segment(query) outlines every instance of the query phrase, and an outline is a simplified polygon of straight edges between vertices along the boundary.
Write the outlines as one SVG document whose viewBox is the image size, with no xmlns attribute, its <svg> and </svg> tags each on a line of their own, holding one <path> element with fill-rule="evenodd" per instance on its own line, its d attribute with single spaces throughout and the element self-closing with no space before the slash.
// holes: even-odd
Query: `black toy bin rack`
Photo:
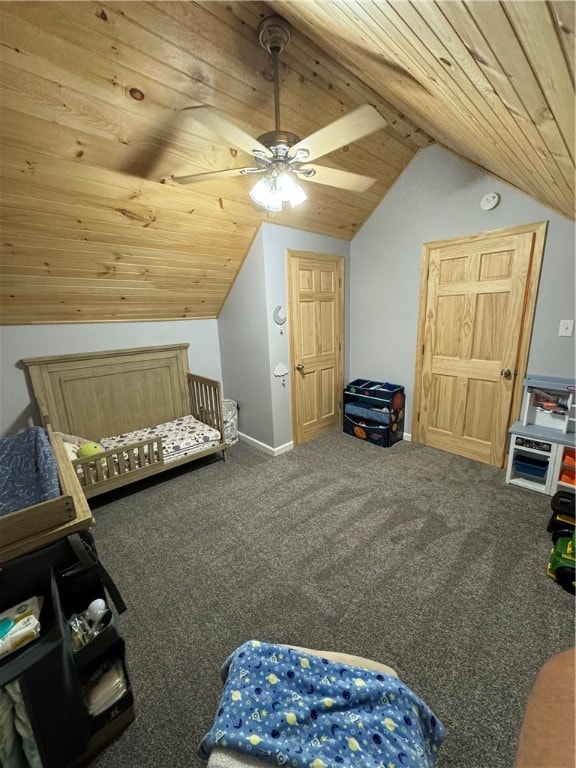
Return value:
<svg viewBox="0 0 576 768">
<path fill-rule="evenodd" d="M 403 439 L 404 425 L 405 403 L 404 387 L 393 383 L 361 379 L 355 379 L 346 386 L 344 392 L 344 402 L 343 431 L 358 438 L 382 447 L 389 447 Z"/>
</svg>

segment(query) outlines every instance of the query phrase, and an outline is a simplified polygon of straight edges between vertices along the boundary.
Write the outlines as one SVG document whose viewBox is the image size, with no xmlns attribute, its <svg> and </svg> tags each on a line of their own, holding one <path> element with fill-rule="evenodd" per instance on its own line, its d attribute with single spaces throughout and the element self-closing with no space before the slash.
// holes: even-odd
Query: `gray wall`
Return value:
<svg viewBox="0 0 576 768">
<path fill-rule="evenodd" d="M 289 363 L 289 323 L 278 327 L 271 318 L 275 307 L 281 305 L 284 317 L 287 313 L 286 249 L 303 250 L 342 255 L 346 260 L 345 313 L 345 380 L 363 377 L 403 384 L 407 394 L 407 425 L 411 421 L 421 255 L 422 243 L 548 219 L 549 224 L 528 368 L 529 372 L 562 376 L 575 376 L 574 337 L 557 337 L 559 320 L 575 317 L 574 224 L 440 147 L 434 146 L 421 150 L 352 242 L 270 224 L 262 225 L 218 320 L 80 325 L 10 326 L 0 327 L 0 435 L 10 435 L 30 424 L 35 415 L 24 374 L 17 362 L 25 357 L 188 342 L 190 370 L 223 381 L 224 396 L 240 402 L 239 430 L 274 453 L 291 444 L 290 374 L 283 380 L 272 375 L 277 363 Z M 501 204 L 490 213 L 480 210 L 479 200 L 488 190 L 501 193 Z"/>
<path fill-rule="evenodd" d="M 426 242 L 545 220 L 549 222 L 527 372 L 572 377 L 575 370 L 574 337 L 558 337 L 559 320 L 575 318 L 575 282 L 574 223 L 438 146 L 431 146 L 419 152 L 351 243 L 349 308 L 350 312 L 349 378 L 365 377 L 405 385 L 407 398 L 407 429 L 410 430 L 413 394 L 422 244 Z M 479 204 L 481 197 L 490 190 L 501 194 L 500 206 L 489 212 L 482 211 Z"/>
<path fill-rule="evenodd" d="M 266 284 L 263 245 L 263 233 L 260 229 L 236 279 L 218 319 L 223 385 L 226 397 L 236 400 L 240 408 L 238 423 L 238 431 L 245 432 L 254 439 L 268 445 L 273 443 L 272 403 L 270 386 L 268 378 L 269 366 L 269 354 L 268 331 L 266 319 Z"/>
<path fill-rule="evenodd" d="M 292 440 L 291 415 L 290 374 L 283 379 L 274 376 L 274 370 L 280 362 L 289 367 L 289 321 L 280 327 L 273 320 L 274 309 L 281 305 L 281 316 L 287 316 L 286 251 L 290 249 L 332 254 L 349 258 L 349 241 L 271 224 L 263 224 L 218 319 L 224 390 L 226 395 L 239 402 L 239 431 L 269 452 L 277 453 L 290 446 Z"/>
<path fill-rule="evenodd" d="M 217 320 L 192 320 L 165 322 L 11 326 L 0 327 L 0 436 L 9 436 L 36 422 L 38 417 L 29 390 L 25 372 L 19 362 L 22 358 L 168 344 L 189 343 L 189 367 L 192 372 L 218 380 L 222 380 Z"/>
</svg>

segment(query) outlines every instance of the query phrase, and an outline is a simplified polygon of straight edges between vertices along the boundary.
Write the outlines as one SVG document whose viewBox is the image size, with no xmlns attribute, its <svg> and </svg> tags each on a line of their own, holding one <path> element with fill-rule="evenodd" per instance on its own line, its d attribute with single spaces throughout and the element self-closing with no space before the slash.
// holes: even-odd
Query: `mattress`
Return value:
<svg viewBox="0 0 576 768">
<path fill-rule="evenodd" d="M 99 441 L 106 450 L 118 449 L 127 444 L 154 438 L 162 438 L 164 463 L 168 463 L 188 456 L 197 451 L 216 446 L 220 443 L 220 432 L 198 420 L 194 416 L 189 415 L 181 418 L 151 427 L 104 438 Z"/>
</svg>

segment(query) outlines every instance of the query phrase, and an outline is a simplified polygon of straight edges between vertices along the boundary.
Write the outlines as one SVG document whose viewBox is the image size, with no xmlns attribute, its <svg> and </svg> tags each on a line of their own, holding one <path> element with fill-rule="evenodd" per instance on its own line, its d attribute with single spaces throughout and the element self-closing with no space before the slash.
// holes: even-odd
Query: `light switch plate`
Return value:
<svg viewBox="0 0 576 768">
<path fill-rule="evenodd" d="M 560 322 L 558 336 L 572 336 L 574 328 L 574 322 L 573 318 L 568 320 L 561 320 Z"/>
</svg>

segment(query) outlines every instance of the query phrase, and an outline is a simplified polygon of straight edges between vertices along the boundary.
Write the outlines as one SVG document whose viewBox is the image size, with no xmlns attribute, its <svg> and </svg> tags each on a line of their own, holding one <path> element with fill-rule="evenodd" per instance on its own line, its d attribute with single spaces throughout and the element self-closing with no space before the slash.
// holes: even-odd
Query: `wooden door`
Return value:
<svg viewBox="0 0 576 768">
<path fill-rule="evenodd" d="M 341 404 L 343 385 L 343 257 L 297 251 L 288 251 L 290 322 L 291 379 L 293 442 L 297 445 L 341 424 Z"/>
<path fill-rule="evenodd" d="M 447 241 L 424 245 L 414 410 L 412 430 L 413 438 L 418 442 L 500 467 L 504 466 L 507 444 L 507 430 L 519 408 L 527 358 L 546 226 L 546 222 Z"/>
</svg>

